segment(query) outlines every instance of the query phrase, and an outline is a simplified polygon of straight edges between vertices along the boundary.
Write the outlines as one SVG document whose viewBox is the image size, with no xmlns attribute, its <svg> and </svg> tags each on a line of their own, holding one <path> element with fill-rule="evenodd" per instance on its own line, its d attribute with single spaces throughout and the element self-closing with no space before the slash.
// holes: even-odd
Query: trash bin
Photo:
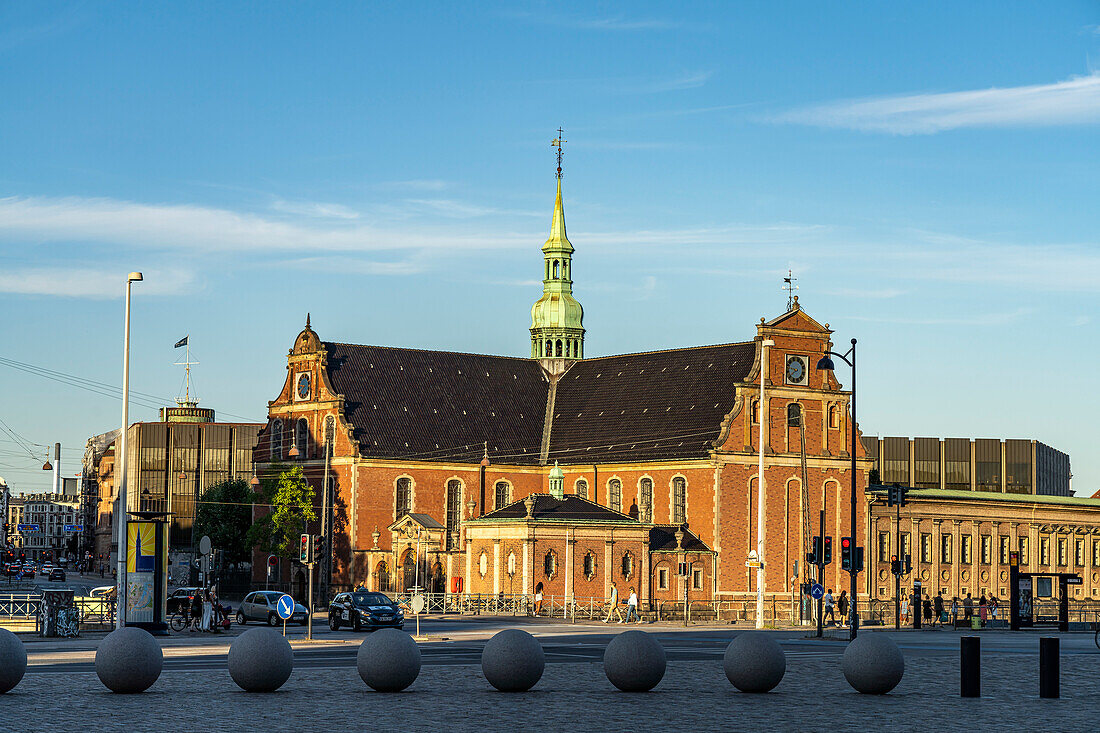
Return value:
<svg viewBox="0 0 1100 733">
<path fill-rule="evenodd" d="M 43 592 L 42 609 L 42 623 L 40 634 L 46 637 L 75 636 L 77 632 L 77 614 L 74 600 L 75 592 L 70 589 L 65 590 L 48 590 Z"/>
</svg>

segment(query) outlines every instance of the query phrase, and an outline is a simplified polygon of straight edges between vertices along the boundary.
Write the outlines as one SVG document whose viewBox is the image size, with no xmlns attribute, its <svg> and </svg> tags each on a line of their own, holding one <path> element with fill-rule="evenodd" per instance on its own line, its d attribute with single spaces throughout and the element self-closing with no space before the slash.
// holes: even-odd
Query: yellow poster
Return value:
<svg viewBox="0 0 1100 733">
<path fill-rule="evenodd" d="M 153 572 L 155 567 L 156 545 L 155 536 L 156 525 L 151 522 L 132 522 L 127 524 L 127 573 L 144 572 Z"/>
</svg>

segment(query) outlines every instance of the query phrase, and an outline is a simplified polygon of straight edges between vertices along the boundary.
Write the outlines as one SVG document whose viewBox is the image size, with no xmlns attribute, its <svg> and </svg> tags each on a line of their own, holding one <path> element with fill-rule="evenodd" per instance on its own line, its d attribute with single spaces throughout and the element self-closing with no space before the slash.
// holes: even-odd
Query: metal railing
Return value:
<svg viewBox="0 0 1100 733">
<path fill-rule="evenodd" d="M 41 634 L 44 628 L 44 603 L 42 594 L 24 593 L 0 594 L 0 627 L 31 630 Z M 74 613 L 65 617 L 66 627 L 74 622 L 78 630 L 108 630 L 114 626 L 115 605 L 112 600 L 99 597 L 77 596 L 70 607 Z"/>
</svg>

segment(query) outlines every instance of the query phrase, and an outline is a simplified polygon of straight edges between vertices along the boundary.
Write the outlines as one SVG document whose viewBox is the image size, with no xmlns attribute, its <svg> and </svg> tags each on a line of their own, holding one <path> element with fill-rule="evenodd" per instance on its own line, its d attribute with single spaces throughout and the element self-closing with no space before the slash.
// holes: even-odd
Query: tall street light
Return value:
<svg viewBox="0 0 1100 733">
<path fill-rule="evenodd" d="M 858 555 L 856 538 L 857 504 L 857 461 L 856 457 L 857 437 L 856 404 L 856 346 L 857 340 L 853 338 L 851 342 L 851 348 L 843 354 L 827 350 L 815 367 L 819 370 L 834 371 L 835 367 L 830 355 L 838 357 L 852 367 L 851 399 L 851 443 L 850 447 L 851 467 L 850 509 L 851 517 L 849 545 L 851 549 L 850 586 L 849 620 L 850 640 L 854 640 L 857 635 L 858 626 L 857 601 L 857 572 L 855 562 Z"/>
<path fill-rule="evenodd" d="M 764 628 L 765 586 L 764 548 L 765 538 L 765 509 L 764 464 L 765 428 L 767 411 L 765 407 L 765 378 L 769 370 L 769 348 L 775 345 L 773 340 L 766 339 L 761 342 L 760 392 L 758 406 L 759 438 L 758 443 L 757 530 L 757 589 L 756 628 L 760 629 Z"/>
<path fill-rule="evenodd" d="M 120 438 L 120 453 L 117 473 L 119 489 L 118 493 L 117 546 L 116 629 L 125 626 L 126 612 L 127 527 L 127 443 L 129 396 L 130 317 L 131 309 L 131 283 L 142 281 L 144 276 L 139 272 L 131 272 L 128 276 L 126 285 L 122 395 L 122 428 Z"/>
</svg>

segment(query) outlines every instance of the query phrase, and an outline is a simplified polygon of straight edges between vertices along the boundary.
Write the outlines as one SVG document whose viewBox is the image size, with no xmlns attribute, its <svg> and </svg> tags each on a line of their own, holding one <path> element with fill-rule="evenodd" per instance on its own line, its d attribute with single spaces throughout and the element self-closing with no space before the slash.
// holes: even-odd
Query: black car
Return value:
<svg viewBox="0 0 1100 733">
<path fill-rule="evenodd" d="M 342 626 L 349 626 L 358 631 L 365 628 L 371 630 L 385 627 L 403 629 L 404 617 L 397 604 L 382 593 L 361 591 L 350 593 L 343 593 L 336 596 L 330 604 L 329 613 L 329 625 L 332 630 L 337 630 Z"/>
<path fill-rule="evenodd" d="M 192 597 L 202 589 L 195 587 L 182 587 L 176 589 L 168 598 L 166 602 L 166 614 L 171 615 L 179 612 L 182 605 L 190 606 Z"/>
<path fill-rule="evenodd" d="M 64 569 L 59 567 L 55 567 L 48 573 L 48 581 L 66 581 L 66 573 Z"/>
</svg>

